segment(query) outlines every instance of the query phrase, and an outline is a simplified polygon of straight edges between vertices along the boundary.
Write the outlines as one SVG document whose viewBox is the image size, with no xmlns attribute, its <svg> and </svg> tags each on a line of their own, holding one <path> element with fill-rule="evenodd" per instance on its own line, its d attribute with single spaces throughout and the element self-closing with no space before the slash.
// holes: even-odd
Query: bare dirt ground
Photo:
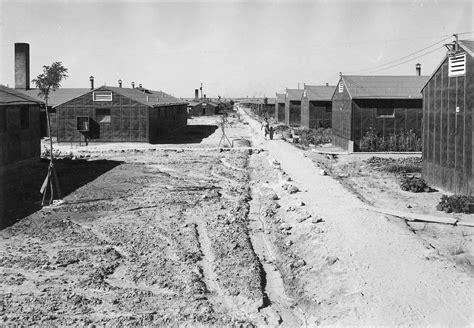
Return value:
<svg viewBox="0 0 474 328">
<path fill-rule="evenodd" d="M 168 144 L 91 144 L 87 147 L 65 144 L 58 145 L 63 155 L 71 152 L 89 174 L 82 182 L 77 177 L 85 174 L 67 163 L 62 182 L 70 175 L 74 187 L 70 187 L 61 205 L 25 212 L 26 217 L 0 232 L 0 324 L 15 323 L 26 325 L 86 325 L 231 326 L 312 327 L 322 325 L 432 325 L 467 326 L 472 324 L 473 296 L 472 275 L 465 265 L 458 265 L 419 234 L 419 229 L 414 233 L 400 220 L 365 210 L 359 194 L 355 195 L 329 176 L 320 176 L 318 167 L 300 150 L 280 140 L 265 141 L 257 123 L 243 112 L 231 119 L 226 131 L 230 140 L 246 139 L 251 141 L 252 148 L 216 149 L 222 137 L 217 125 L 220 116 L 190 119 L 191 127 L 175 135 Z M 94 165 L 97 160 L 111 164 L 101 170 Z M 467 240 L 473 233 L 472 227 L 460 233 Z M 410 201 L 413 211 L 419 209 L 416 202 Z M 30 203 L 37 201 L 37 194 L 32 194 Z"/>
<path fill-rule="evenodd" d="M 407 191 L 403 191 L 400 187 L 400 178 L 405 174 L 401 173 L 397 174 L 384 171 L 381 165 L 370 164 L 370 159 L 374 156 L 381 158 L 394 159 L 417 158 L 420 164 L 420 172 L 410 173 L 404 173 L 409 176 L 421 177 L 421 155 L 389 154 L 357 154 L 330 156 L 323 154 L 309 151 L 304 154 L 326 170 L 330 175 L 355 194 L 365 204 L 387 211 L 394 210 L 420 217 L 451 218 L 464 222 L 474 223 L 474 215 L 459 213 L 446 213 L 435 209 L 443 194 L 450 194 L 441 190 L 430 192 L 415 193 Z M 460 225 L 456 226 L 438 223 L 405 221 L 398 218 L 393 218 L 395 223 L 406 225 L 415 234 L 419 236 L 434 249 L 437 254 L 450 259 L 459 266 L 474 274 L 474 228 Z M 389 220 L 393 217 L 388 215 Z"/>
</svg>

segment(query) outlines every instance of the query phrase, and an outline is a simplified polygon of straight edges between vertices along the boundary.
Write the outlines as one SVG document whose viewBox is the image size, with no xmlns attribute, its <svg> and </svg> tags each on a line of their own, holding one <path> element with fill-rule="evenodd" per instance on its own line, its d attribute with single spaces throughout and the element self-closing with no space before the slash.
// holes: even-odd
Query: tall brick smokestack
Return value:
<svg viewBox="0 0 474 328">
<path fill-rule="evenodd" d="M 23 89 L 27 90 L 30 89 L 30 64 L 29 43 L 15 43 L 15 89 Z"/>
<path fill-rule="evenodd" d="M 194 96 L 195 101 L 198 101 L 199 99 L 199 90 L 197 89 L 195 89 L 195 98 Z"/>
</svg>

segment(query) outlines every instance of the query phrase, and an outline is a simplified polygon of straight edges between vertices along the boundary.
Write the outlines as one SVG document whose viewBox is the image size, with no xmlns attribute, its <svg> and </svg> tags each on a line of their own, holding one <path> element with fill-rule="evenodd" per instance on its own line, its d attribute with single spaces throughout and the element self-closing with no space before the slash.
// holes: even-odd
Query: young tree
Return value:
<svg viewBox="0 0 474 328">
<path fill-rule="evenodd" d="M 43 66 L 43 72 L 34 79 L 33 82 L 40 91 L 38 95 L 44 99 L 45 103 L 47 123 L 48 135 L 50 139 L 50 147 L 49 151 L 50 157 L 50 162 L 47 175 L 41 188 L 41 193 L 43 194 L 42 205 L 45 205 L 46 190 L 48 185 L 50 186 L 50 199 L 48 205 L 52 203 L 54 195 L 53 180 L 54 179 L 56 187 L 56 191 L 59 199 L 62 199 L 60 190 L 59 183 L 54 165 L 53 144 L 51 133 L 51 126 L 48 108 L 48 103 L 50 92 L 56 91 L 61 85 L 62 80 L 68 77 L 67 72 L 69 71 L 62 64 L 61 62 L 55 62 L 50 66 Z"/>
</svg>

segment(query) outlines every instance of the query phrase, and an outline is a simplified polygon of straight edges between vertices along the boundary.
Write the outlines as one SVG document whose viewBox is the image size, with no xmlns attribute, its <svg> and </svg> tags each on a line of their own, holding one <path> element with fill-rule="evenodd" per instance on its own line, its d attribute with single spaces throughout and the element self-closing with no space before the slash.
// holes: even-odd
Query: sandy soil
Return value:
<svg viewBox="0 0 474 328">
<path fill-rule="evenodd" d="M 258 123 L 242 112 L 231 119 L 225 133 L 237 145 L 252 146 L 218 150 L 217 146 L 221 140 L 220 117 L 190 119 L 191 127 L 174 135 L 167 144 L 91 144 L 87 147 L 67 144 L 57 145 L 62 154 L 73 153 L 74 160 L 63 163 L 62 184 L 68 187 L 69 178 L 73 187 L 66 188 L 64 203 L 41 209 L 33 208 L 28 212 L 10 211 L 24 218 L 0 232 L 0 324 L 11 323 L 48 325 L 93 325 L 230 326 L 312 327 L 322 325 L 432 325 L 467 326 L 472 324 L 473 296 L 472 275 L 466 265 L 460 265 L 437 249 L 443 248 L 429 241 L 416 229 L 405 224 L 400 220 L 366 210 L 360 193 L 348 191 L 338 179 L 319 175 L 319 160 L 281 140 L 264 140 Z M 472 236 L 473 228 L 466 228 L 460 235 L 466 240 Z M 39 195 L 33 193 L 24 203 L 35 204 Z M 455 227 L 445 226 L 438 236 Z M 414 211 L 419 210 L 416 202 L 410 202 Z M 109 164 L 101 169 L 98 161 Z"/>
<path fill-rule="evenodd" d="M 404 173 L 396 174 L 382 171 L 379 165 L 368 164 L 368 160 L 373 156 L 384 158 L 402 159 L 409 157 L 421 159 L 421 155 L 387 154 L 343 154 L 336 156 L 328 156 L 308 150 L 304 155 L 312 160 L 318 165 L 324 167 L 329 174 L 357 196 L 363 203 L 384 210 L 394 210 L 416 215 L 438 218 L 452 218 L 464 222 L 474 223 L 474 215 L 459 213 L 446 213 L 435 209 L 443 194 L 451 194 L 442 190 L 437 190 L 430 192 L 415 193 L 401 190 L 399 182 Z M 474 228 L 465 226 L 455 226 L 436 223 L 406 221 L 389 215 L 386 217 L 403 226 L 407 226 L 409 230 L 421 237 L 426 243 L 432 247 L 437 254 L 449 259 L 472 274 L 474 274 Z M 422 177 L 420 172 L 406 174 L 410 176 Z"/>
</svg>

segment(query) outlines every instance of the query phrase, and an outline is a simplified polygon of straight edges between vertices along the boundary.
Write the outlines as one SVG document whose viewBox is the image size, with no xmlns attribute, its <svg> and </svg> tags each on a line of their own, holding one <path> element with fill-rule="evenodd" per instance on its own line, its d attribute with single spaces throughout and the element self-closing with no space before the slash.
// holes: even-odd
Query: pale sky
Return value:
<svg viewBox="0 0 474 328">
<path fill-rule="evenodd" d="M 14 87 L 14 42 L 30 43 L 30 75 L 32 79 L 41 73 L 42 66 L 60 60 L 69 70 L 69 78 L 63 82 L 63 87 L 89 87 L 89 76 L 94 75 L 96 87 L 104 84 L 116 86 L 119 78 L 129 88 L 131 81 L 150 89 L 164 91 L 179 97 L 191 97 L 202 81 L 207 96 L 250 97 L 271 97 L 287 88 L 296 88 L 304 83 L 312 85 L 328 83 L 337 84 L 339 72 L 347 74 L 378 66 L 410 54 L 448 38 L 444 43 L 450 42 L 452 33 L 466 33 L 459 38 L 474 38 L 473 1 L 442 1 L 218 1 L 165 2 L 161 1 L 25 1 L 0 0 L 0 83 Z M 422 74 L 430 75 L 446 53 L 441 43 L 424 51 L 436 50 L 430 54 L 384 71 L 372 72 L 367 70 L 357 74 L 396 75 L 415 75 L 415 63 L 422 63 Z"/>
</svg>

